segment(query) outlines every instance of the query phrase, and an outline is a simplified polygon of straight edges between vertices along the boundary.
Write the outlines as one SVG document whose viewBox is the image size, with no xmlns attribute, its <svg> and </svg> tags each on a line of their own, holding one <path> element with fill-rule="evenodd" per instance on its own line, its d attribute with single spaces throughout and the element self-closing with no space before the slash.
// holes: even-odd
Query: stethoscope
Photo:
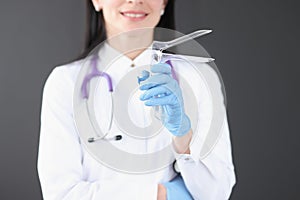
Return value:
<svg viewBox="0 0 300 200">
<path fill-rule="evenodd" d="M 117 141 L 122 139 L 122 135 L 117 135 L 112 138 L 106 138 L 111 130 L 113 121 L 114 110 L 113 89 L 112 80 L 109 74 L 98 69 L 97 64 L 99 60 L 98 54 L 93 54 L 91 60 L 91 70 L 84 78 L 81 87 L 82 99 L 87 100 L 89 96 L 88 91 L 88 86 L 91 80 L 96 77 L 102 77 L 106 79 L 107 84 L 110 95 L 112 110 L 110 117 L 108 130 L 101 136 L 88 137 L 88 142 L 91 143 L 101 140 L 117 140 Z M 152 45 L 152 49 L 154 53 L 152 54 L 152 58 L 156 63 L 161 62 L 164 56 L 174 59 L 172 54 L 164 54 L 163 51 L 167 49 L 177 45 L 201 36 L 211 33 L 211 30 L 198 30 L 191 33 L 172 40 L 164 42 L 160 41 L 154 41 Z M 173 78 L 178 81 L 175 70 L 169 58 L 164 61 L 170 65 Z M 208 62 L 214 60 L 210 58 L 205 58 L 210 60 Z M 143 79 L 143 77 L 139 77 L 139 81 Z M 157 112 L 158 107 L 156 107 Z"/>
<path fill-rule="evenodd" d="M 146 127 L 137 127 L 132 124 L 133 129 L 123 131 L 130 122 L 130 118 L 124 105 L 124 101 L 128 100 L 132 89 L 131 85 L 137 84 L 137 76 L 142 66 L 137 66 L 124 76 L 113 86 L 112 78 L 106 69 L 111 66 L 106 63 L 113 63 L 119 56 L 106 60 L 102 60 L 101 56 L 96 52 L 85 59 L 76 80 L 73 97 L 73 107 L 75 124 L 81 142 L 96 160 L 117 170 L 136 173 L 150 172 L 173 163 L 174 159 L 171 145 L 149 154 L 132 154 L 115 147 L 113 141 L 125 141 L 131 137 L 139 139 L 140 133 L 147 134 L 152 131 Z M 168 54 L 154 48 L 154 56 L 158 57 L 157 61 L 162 62 L 168 62 L 172 68 L 174 76 L 180 80 L 180 86 L 186 97 L 185 104 L 193 125 L 192 129 L 196 132 L 198 131 L 198 112 L 198 104 L 199 100 L 193 90 L 194 86 L 189 84 L 190 78 L 185 75 L 186 70 L 181 71 L 181 63 L 184 65 L 190 65 L 193 71 L 195 78 L 203 81 L 203 86 L 210 96 L 211 104 L 216 106 L 212 107 L 211 113 L 212 117 L 207 131 L 203 134 L 197 134 L 197 140 L 200 141 L 199 148 L 195 151 L 200 152 L 200 159 L 203 159 L 210 154 L 221 135 L 220 132 L 224 124 L 226 112 L 223 105 L 224 97 L 224 93 L 220 92 L 220 84 L 216 82 L 215 74 L 211 72 L 214 58 L 172 54 Z M 109 115 L 107 132 L 102 130 L 97 122 L 94 104 L 97 91 L 98 78 L 104 79 L 104 84 L 107 88 L 109 96 L 106 103 L 111 103 L 111 111 Z M 165 159 L 159 161 L 151 162 L 151 166 L 144 160 L 151 159 L 155 160 L 162 155 Z M 113 122 L 115 120 L 118 129 L 114 133 L 111 131 Z M 133 161 L 120 163 L 118 157 Z M 139 163 L 140 165 L 132 167 L 131 163 Z M 142 139 L 146 141 L 148 139 L 143 135 Z M 130 81 L 130 86 L 123 87 Z M 150 125 L 156 128 L 153 123 Z M 202 67 L 197 67 L 199 63 Z M 116 135 L 108 137 L 111 134 Z M 204 64 L 212 62 L 212 64 Z M 215 65 L 214 69 L 217 70 Z"/>
<path fill-rule="evenodd" d="M 98 60 L 99 62 L 99 58 L 98 54 L 93 54 L 91 60 L 91 69 L 90 73 L 85 76 L 82 83 L 81 89 L 82 97 L 83 99 L 87 99 L 89 98 L 88 87 L 89 84 L 92 79 L 97 77 L 101 77 L 105 78 L 108 88 L 108 92 L 110 93 L 110 97 L 112 108 L 112 110 L 110 116 L 108 130 L 101 136 L 96 136 L 88 138 L 88 142 L 91 143 L 101 140 L 114 140 L 118 141 L 122 139 L 122 135 L 117 135 L 113 137 L 109 138 L 107 138 L 107 137 L 111 130 L 113 121 L 114 113 L 114 103 L 113 99 L 114 99 L 112 94 L 114 91 L 111 77 L 108 73 L 100 71 L 97 66 Z M 178 81 L 174 68 L 170 60 L 166 60 L 165 63 L 169 64 L 171 68 L 172 77 L 177 81 Z M 156 62 L 159 58 L 161 61 L 162 52 L 160 50 L 157 54 L 153 54 L 156 60 Z M 142 81 L 146 79 L 145 75 L 143 76 L 143 75 L 136 78 L 138 78 L 138 82 Z M 160 55 L 158 59 L 157 55 Z"/>
<path fill-rule="evenodd" d="M 84 80 L 83 81 L 81 89 L 82 97 L 84 99 L 88 99 L 89 95 L 88 94 L 88 85 L 91 80 L 96 77 L 102 77 L 106 79 L 107 84 L 109 93 L 110 93 L 111 104 L 112 106 L 112 111 L 110 117 L 109 127 L 105 134 L 103 136 L 99 136 L 91 137 L 88 139 L 89 144 L 98 140 L 105 139 L 107 135 L 108 135 L 110 131 L 112 126 L 113 116 L 113 110 L 114 112 L 113 105 L 113 100 L 112 93 L 113 91 L 112 80 L 109 74 L 106 73 L 98 70 L 97 66 L 98 60 L 98 56 L 99 55 L 95 54 L 92 56 L 91 63 L 91 72 L 85 76 Z M 122 139 L 122 135 L 118 135 L 112 138 L 109 138 L 109 140 L 120 140 Z"/>
</svg>

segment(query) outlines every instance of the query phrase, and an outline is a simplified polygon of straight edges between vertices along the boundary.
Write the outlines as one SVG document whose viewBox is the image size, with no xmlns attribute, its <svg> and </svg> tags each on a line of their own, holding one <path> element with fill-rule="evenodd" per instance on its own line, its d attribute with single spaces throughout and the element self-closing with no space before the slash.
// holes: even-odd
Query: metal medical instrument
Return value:
<svg viewBox="0 0 300 200">
<path fill-rule="evenodd" d="M 162 55 L 162 51 L 166 50 L 167 49 L 180 44 L 188 41 L 201 36 L 208 34 L 212 32 L 212 30 L 198 30 L 191 33 L 180 37 L 169 41 L 154 41 L 153 44 L 152 49 L 154 50 L 158 50 L 157 54 L 155 55 L 154 55 L 153 59 L 158 62 L 160 62 Z"/>
<path fill-rule="evenodd" d="M 85 76 L 83 81 L 81 87 L 82 98 L 86 100 L 89 98 L 88 89 L 88 85 L 91 80 L 95 77 L 104 77 L 106 80 L 108 87 L 108 89 L 111 95 L 111 101 L 112 109 L 110 117 L 108 131 L 106 131 L 106 133 L 101 136 L 92 137 L 88 139 L 88 142 L 91 143 L 95 142 L 95 141 L 104 139 L 109 140 L 121 140 L 123 136 L 119 135 L 114 136 L 116 137 L 110 138 L 105 138 L 109 133 L 111 130 L 114 114 L 114 109 L 113 94 L 112 96 L 113 90 L 112 81 L 110 75 L 104 72 L 98 70 L 97 65 L 99 59 L 98 54 L 94 54 L 92 57 L 91 62 L 91 66 L 92 68 L 90 73 Z M 155 53 L 153 57 L 153 58 L 156 62 L 160 62 L 162 58 L 163 54 L 163 51 L 167 49 L 193 39 L 207 34 L 212 32 L 212 30 L 198 30 L 196 31 L 191 33 L 169 41 L 154 41 L 152 47 Z M 167 63 L 171 66 L 172 70 L 172 74 L 173 78 L 177 80 L 176 74 L 170 61 L 171 60 L 166 60 L 166 64 Z M 209 62 L 215 59 L 210 58 L 207 58 Z M 170 57 L 174 54 L 165 54 Z"/>
<path fill-rule="evenodd" d="M 152 47 L 152 48 L 154 51 L 152 56 L 154 63 L 151 63 L 151 65 L 161 62 L 163 51 L 167 49 L 175 46 L 193 39 L 210 33 L 213 31 L 211 30 L 198 30 L 191 33 L 172 40 L 164 42 L 165 41 L 154 41 Z M 154 115 L 157 119 L 161 120 L 161 119 L 164 114 L 164 112 L 161 106 L 154 106 Z M 175 80 L 178 81 L 177 77 L 176 76 L 176 72 L 175 74 L 172 66 L 172 75 Z M 169 64 L 170 64 L 170 62 L 166 62 Z"/>
</svg>

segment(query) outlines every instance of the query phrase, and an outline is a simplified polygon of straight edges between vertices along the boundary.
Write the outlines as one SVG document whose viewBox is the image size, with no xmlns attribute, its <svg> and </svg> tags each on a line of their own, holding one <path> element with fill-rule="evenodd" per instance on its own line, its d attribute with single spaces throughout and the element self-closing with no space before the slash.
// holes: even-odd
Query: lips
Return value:
<svg viewBox="0 0 300 200">
<path fill-rule="evenodd" d="M 120 12 L 123 16 L 129 19 L 138 20 L 144 19 L 144 18 L 149 14 L 144 12 L 138 11 L 123 11 L 125 12 Z"/>
</svg>

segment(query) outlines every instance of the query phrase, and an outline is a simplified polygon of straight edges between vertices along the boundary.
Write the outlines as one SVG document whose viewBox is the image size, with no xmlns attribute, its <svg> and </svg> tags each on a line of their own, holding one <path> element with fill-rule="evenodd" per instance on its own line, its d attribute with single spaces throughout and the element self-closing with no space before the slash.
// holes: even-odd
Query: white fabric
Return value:
<svg viewBox="0 0 300 200">
<path fill-rule="evenodd" d="M 62 66 L 56 67 L 49 76 L 44 88 L 41 116 L 40 141 L 38 159 L 38 171 L 44 199 L 47 200 L 85 200 L 93 200 L 108 199 L 117 200 L 121 199 L 136 200 L 155 200 L 157 197 L 157 184 L 171 180 L 176 175 L 171 166 L 165 168 L 159 171 L 147 174 L 127 174 L 115 171 L 97 162 L 86 150 L 82 145 L 74 123 L 72 104 L 73 92 L 76 79 L 82 65 L 82 61 L 78 61 Z M 183 155 L 177 156 L 177 163 L 187 187 L 194 199 L 205 200 L 224 200 L 229 198 L 232 188 L 235 183 L 234 167 L 232 162 L 230 138 L 227 122 L 222 130 L 222 134 L 218 142 L 212 152 L 204 159 L 200 161 L 198 149 L 201 145 L 198 139 L 191 144 L 191 155 Z M 124 56 L 113 64 L 118 67 L 114 70 L 109 71 L 114 84 L 131 69 L 132 60 Z M 138 140 L 124 138 L 118 147 L 124 150 L 128 150 L 128 152 L 145 153 L 143 146 Z M 207 114 L 208 120 L 211 109 L 209 104 L 210 100 L 204 87 L 199 86 L 197 91 L 203 115 Z M 157 140 L 149 140 L 148 144 L 142 143 L 148 146 L 147 152 L 154 151 L 161 148 L 169 142 L 172 135 L 170 134 Z M 101 59 L 99 64 L 104 66 L 109 63 L 103 59 L 110 57 L 106 51 L 114 51 L 107 45 L 98 52 Z M 148 60 L 149 56 L 149 52 L 145 51 L 132 61 L 136 66 L 145 64 Z M 186 70 L 175 65 L 175 69 L 180 73 Z M 205 122 L 202 129 L 205 130 Z"/>
</svg>

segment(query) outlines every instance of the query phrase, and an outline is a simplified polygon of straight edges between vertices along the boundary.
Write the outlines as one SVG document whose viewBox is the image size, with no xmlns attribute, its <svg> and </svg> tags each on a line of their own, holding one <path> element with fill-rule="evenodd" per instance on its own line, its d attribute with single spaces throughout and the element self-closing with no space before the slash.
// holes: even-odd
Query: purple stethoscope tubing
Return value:
<svg viewBox="0 0 300 200">
<path fill-rule="evenodd" d="M 113 92 L 112 80 L 109 74 L 108 74 L 104 72 L 99 71 L 97 67 L 98 60 L 99 58 L 97 54 L 94 54 L 91 61 L 92 70 L 91 71 L 88 75 L 85 76 L 82 84 L 81 91 L 84 99 L 87 99 L 88 97 L 88 84 L 92 78 L 100 76 L 105 78 L 107 82 L 109 90 L 109 92 Z"/>
<path fill-rule="evenodd" d="M 86 100 L 89 98 L 88 87 L 89 83 L 93 78 L 98 77 L 104 77 L 106 80 L 108 87 L 109 92 L 112 94 L 113 90 L 112 81 L 111 76 L 107 73 L 98 70 L 97 64 L 99 59 L 99 58 L 98 54 L 94 54 L 92 57 L 91 62 L 91 72 L 85 76 L 81 86 L 81 90 L 82 98 Z M 109 133 L 109 132 L 111 129 L 113 117 L 113 112 L 115 111 L 112 111 L 110 119 L 110 122 L 108 130 L 103 136 L 92 137 L 88 139 L 88 142 L 94 142 L 98 140 L 104 139 Z M 172 64 L 170 60 L 167 60 L 165 63 L 169 64 L 171 68 L 172 77 L 177 81 L 178 81 L 178 79 L 176 75 L 176 73 Z M 121 140 L 122 138 L 121 134 L 114 137 L 116 138 L 112 138 L 112 139 L 117 140 Z M 111 99 L 112 105 L 113 107 L 113 98 L 111 95 Z"/>
</svg>

